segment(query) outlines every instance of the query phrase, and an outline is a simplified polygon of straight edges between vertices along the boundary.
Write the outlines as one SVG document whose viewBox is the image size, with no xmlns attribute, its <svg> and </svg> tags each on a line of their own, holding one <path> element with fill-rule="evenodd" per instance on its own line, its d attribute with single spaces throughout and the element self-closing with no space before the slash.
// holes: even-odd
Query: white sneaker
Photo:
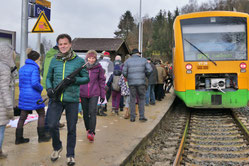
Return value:
<svg viewBox="0 0 249 166">
<path fill-rule="evenodd" d="M 60 154 L 63 148 L 61 147 L 59 150 L 55 151 L 53 151 L 50 157 L 51 159 L 51 161 L 56 161 L 60 156 Z"/>
<path fill-rule="evenodd" d="M 75 161 L 74 157 L 67 157 L 67 165 L 70 166 L 74 166 L 75 165 Z"/>
</svg>

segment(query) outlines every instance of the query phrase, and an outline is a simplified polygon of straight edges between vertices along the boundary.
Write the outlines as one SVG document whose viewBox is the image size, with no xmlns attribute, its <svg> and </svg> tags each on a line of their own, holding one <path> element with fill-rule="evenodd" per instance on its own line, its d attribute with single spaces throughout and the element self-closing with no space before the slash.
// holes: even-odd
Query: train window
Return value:
<svg viewBox="0 0 249 166">
<path fill-rule="evenodd" d="M 247 60 L 247 30 L 246 26 L 247 24 L 246 19 L 233 17 L 214 17 L 210 18 L 205 18 L 191 19 L 181 20 L 181 24 L 183 40 L 184 56 L 185 61 L 205 61 L 210 60 L 216 61 L 243 60 Z M 205 55 L 204 57 L 203 52 Z"/>
</svg>

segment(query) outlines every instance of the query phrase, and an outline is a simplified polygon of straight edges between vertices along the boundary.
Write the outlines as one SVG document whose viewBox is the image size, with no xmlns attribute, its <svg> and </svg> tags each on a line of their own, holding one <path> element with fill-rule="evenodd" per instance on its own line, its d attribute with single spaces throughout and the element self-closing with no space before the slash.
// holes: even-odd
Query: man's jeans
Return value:
<svg viewBox="0 0 249 166">
<path fill-rule="evenodd" d="M 0 128 L 0 150 L 2 149 L 3 139 L 4 141 L 4 136 L 6 125 L 1 125 Z"/>
<path fill-rule="evenodd" d="M 65 102 L 52 101 L 50 106 L 50 110 L 48 112 L 48 117 L 47 115 L 49 127 L 52 138 L 52 141 L 53 149 L 57 151 L 58 150 L 62 147 L 62 143 L 60 139 L 60 136 L 58 124 L 61 117 L 61 115 L 64 109 L 65 109 L 66 113 L 67 127 L 68 131 L 67 138 L 67 152 L 66 156 L 69 157 L 74 157 L 74 151 L 76 143 L 76 126 L 78 118 L 78 107 L 79 103 Z"/>
<path fill-rule="evenodd" d="M 138 100 L 139 106 L 139 114 L 140 118 L 144 118 L 144 110 L 145 100 L 146 86 L 144 85 L 139 85 L 135 86 L 131 85 L 130 87 L 129 85 L 130 93 L 130 105 L 131 115 L 131 119 L 135 119 L 136 115 L 135 114 L 135 109 L 136 95 L 138 95 L 138 96 L 139 102 Z"/>
<path fill-rule="evenodd" d="M 151 101 L 151 103 L 155 103 L 155 94 L 154 89 L 155 91 L 155 85 L 153 84 L 149 85 L 148 84 L 148 88 L 146 92 L 146 104 L 149 104 Z"/>
</svg>

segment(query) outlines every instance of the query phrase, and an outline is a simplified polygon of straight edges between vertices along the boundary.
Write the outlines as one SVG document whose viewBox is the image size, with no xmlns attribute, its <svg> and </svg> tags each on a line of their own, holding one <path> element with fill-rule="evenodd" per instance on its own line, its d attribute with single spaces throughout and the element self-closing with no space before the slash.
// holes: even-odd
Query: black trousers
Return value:
<svg viewBox="0 0 249 166">
<path fill-rule="evenodd" d="M 81 98 L 81 103 L 83 111 L 84 124 L 85 124 L 86 131 L 90 130 L 90 133 L 94 133 L 95 134 L 96 123 L 96 119 L 97 109 L 98 96 L 94 96 L 96 97 L 86 98 Z"/>
<path fill-rule="evenodd" d="M 163 87 L 164 84 L 156 84 L 155 89 L 155 96 L 157 100 L 161 100 L 163 97 L 164 90 Z"/>
<path fill-rule="evenodd" d="M 45 117 L 45 112 L 44 108 L 40 108 L 42 109 L 37 109 L 36 111 L 38 114 L 38 122 L 37 126 L 40 127 L 44 127 Z M 23 128 L 26 118 L 27 119 L 29 112 L 30 111 L 25 110 L 21 110 L 21 112 L 17 127 L 18 128 Z"/>
</svg>

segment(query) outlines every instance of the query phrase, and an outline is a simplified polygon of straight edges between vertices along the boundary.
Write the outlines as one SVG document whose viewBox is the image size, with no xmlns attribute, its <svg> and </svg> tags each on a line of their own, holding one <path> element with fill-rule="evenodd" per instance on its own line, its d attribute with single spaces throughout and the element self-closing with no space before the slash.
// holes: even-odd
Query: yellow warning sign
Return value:
<svg viewBox="0 0 249 166">
<path fill-rule="evenodd" d="M 53 31 L 53 30 L 44 12 L 45 11 L 42 11 L 39 16 L 32 30 L 32 33 L 52 33 Z"/>
</svg>

